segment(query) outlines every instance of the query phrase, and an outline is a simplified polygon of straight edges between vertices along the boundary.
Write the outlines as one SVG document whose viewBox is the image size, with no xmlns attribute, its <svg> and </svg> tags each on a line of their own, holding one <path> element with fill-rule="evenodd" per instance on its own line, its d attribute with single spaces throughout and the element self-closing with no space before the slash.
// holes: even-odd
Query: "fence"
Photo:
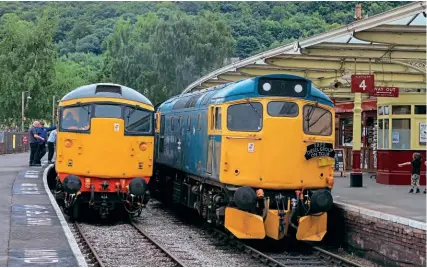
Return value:
<svg viewBox="0 0 427 268">
<path fill-rule="evenodd" d="M 20 153 L 29 151 L 29 144 L 28 133 L 24 132 L 16 132 L 0 131 L 0 155 L 3 154 L 7 154 Z"/>
</svg>

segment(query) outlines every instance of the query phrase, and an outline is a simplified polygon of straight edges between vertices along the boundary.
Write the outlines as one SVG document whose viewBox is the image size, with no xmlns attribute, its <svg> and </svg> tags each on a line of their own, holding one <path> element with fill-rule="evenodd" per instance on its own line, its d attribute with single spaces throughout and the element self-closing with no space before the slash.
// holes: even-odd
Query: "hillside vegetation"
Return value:
<svg viewBox="0 0 427 268">
<path fill-rule="evenodd" d="M 49 118 L 52 96 L 61 97 L 72 89 L 85 84 L 103 81 L 123 84 L 142 92 L 156 104 L 181 91 L 190 83 L 208 72 L 224 65 L 233 57 L 245 58 L 258 52 L 345 25 L 353 21 L 355 2 L 174 2 L 0 2 L 0 121 L 7 125 L 13 125 L 20 122 L 21 110 L 21 92 L 29 90 L 32 97 L 25 114 L 30 118 Z M 404 4 L 406 2 L 363 2 L 363 16 L 371 16 Z"/>
</svg>

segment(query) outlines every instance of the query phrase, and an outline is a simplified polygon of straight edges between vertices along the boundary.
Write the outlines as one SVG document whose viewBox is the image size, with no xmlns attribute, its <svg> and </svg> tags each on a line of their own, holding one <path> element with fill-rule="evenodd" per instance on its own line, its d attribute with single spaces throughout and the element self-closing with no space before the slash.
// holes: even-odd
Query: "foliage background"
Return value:
<svg viewBox="0 0 427 268">
<path fill-rule="evenodd" d="M 28 118 L 49 118 L 52 107 L 52 96 L 61 97 L 70 91 L 82 85 L 98 82 L 111 82 L 126 85 L 143 93 L 156 104 L 182 91 L 187 85 L 210 71 L 229 63 L 231 58 L 236 57 L 241 59 L 271 48 L 348 24 L 353 21 L 355 2 L 179 2 L 102 2 L 0 2 L 0 124 L 10 126 L 19 125 L 21 114 L 21 91 L 28 91 L 32 98 L 25 113 Z M 386 11 L 408 2 L 362 2 L 363 16 L 371 16 Z"/>
</svg>

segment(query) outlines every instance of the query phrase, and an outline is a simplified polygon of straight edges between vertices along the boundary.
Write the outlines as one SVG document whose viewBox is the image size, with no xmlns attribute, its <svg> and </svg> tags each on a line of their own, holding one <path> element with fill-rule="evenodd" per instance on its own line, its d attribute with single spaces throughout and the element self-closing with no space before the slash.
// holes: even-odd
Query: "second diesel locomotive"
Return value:
<svg viewBox="0 0 427 268">
<path fill-rule="evenodd" d="M 139 215 L 143 207 L 148 201 L 148 183 L 152 174 L 154 146 L 154 108 L 149 100 L 137 91 L 127 87 L 115 84 L 99 83 L 80 87 L 72 91 L 63 97 L 59 104 L 59 117 L 56 156 L 57 188 L 57 197 L 63 205 L 70 217 L 76 219 L 81 215 L 81 209 L 86 207 L 98 211 L 101 216 L 106 217 L 112 210 L 126 211 L 129 216 Z"/>
<path fill-rule="evenodd" d="M 175 202 L 196 210 L 207 222 L 222 225 L 239 239 L 263 239 L 268 236 L 279 241 L 287 235 L 294 235 L 298 240 L 321 241 L 327 230 L 327 213 L 334 203 L 331 192 L 334 182 L 333 176 L 334 154 L 334 111 L 332 101 L 308 80 L 302 77 L 287 75 L 269 75 L 248 79 L 174 97 L 161 104 L 156 111 L 156 144 L 154 173 L 149 186 Z"/>
</svg>

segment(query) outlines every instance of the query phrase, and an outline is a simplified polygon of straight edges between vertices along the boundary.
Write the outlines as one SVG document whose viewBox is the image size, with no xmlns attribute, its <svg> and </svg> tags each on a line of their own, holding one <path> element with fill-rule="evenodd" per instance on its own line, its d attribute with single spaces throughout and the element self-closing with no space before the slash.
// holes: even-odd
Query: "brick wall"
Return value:
<svg viewBox="0 0 427 268">
<path fill-rule="evenodd" d="M 345 205 L 335 205 L 333 209 L 328 216 L 328 232 L 323 241 L 327 244 L 344 248 L 364 258 L 385 266 L 426 266 L 426 235 L 425 224 L 418 222 L 377 212 L 366 210 L 360 211 L 354 207 Z"/>
</svg>

